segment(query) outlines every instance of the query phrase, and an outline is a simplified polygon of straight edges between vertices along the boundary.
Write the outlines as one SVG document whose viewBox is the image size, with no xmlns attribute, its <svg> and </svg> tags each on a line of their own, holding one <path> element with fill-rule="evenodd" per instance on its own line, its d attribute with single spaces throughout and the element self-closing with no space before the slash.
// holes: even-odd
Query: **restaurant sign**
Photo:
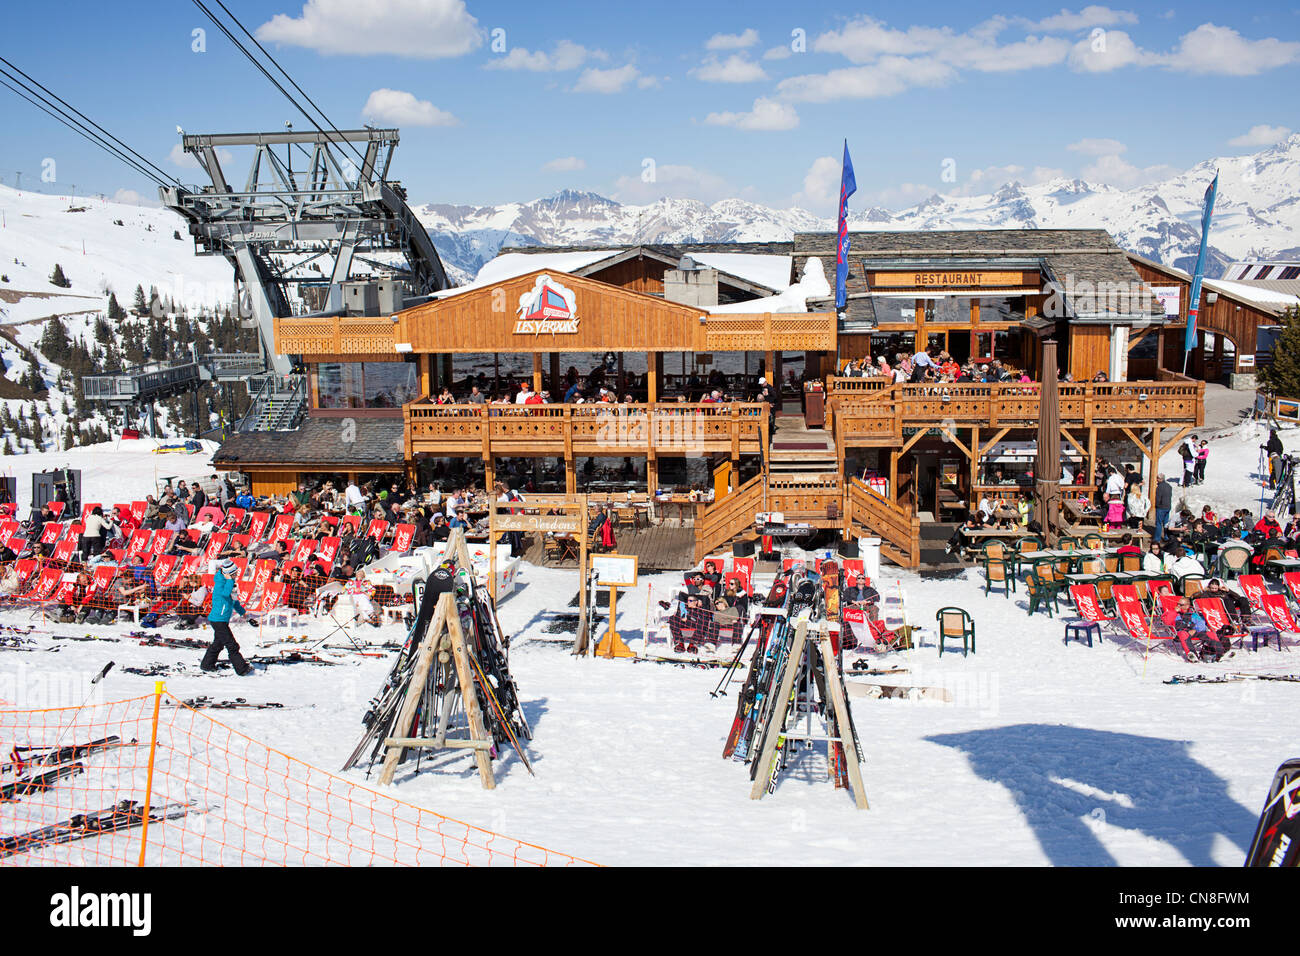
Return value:
<svg viewBox="0 0 1300 956">
<path fill-rule="evenodd" d="M 1018 286 L 1024 281 L 1024 274 L 1018 271 L 908 271 L 904 272 L 877 272 L 871 285 L 877 288 L 972 288 Z"/>
<path fill-rule="evenodd" d="M 535 280 L 533 288 L 520 296 L 516 322 L 513 330 L 514 334 L 539 334 L 577 333 L 579 320 L 576 314 L 576 294 L 545 273 Z"/>
</svg>

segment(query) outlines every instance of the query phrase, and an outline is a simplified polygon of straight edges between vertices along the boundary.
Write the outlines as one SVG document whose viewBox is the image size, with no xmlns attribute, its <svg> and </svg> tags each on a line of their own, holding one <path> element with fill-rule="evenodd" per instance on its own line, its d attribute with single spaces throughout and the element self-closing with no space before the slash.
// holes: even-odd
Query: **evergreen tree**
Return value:
<svg viewBox="0 0 1300 956">
<path fill-rule="evenodd" d="M 46 322 L 39 345 L 40 350 L 50 361 L 62 365 L 67 363 L 71 349 L 71 341 L 65 326 L 59 317 L 53 316 Z"/>
<path fill-rule="evenodd" d="M 138 283 L 134 295 L 132 312 L 136 315 L 141 316 L 147 313 L 148 309 L 144 291 L 141 285 Z"/>
<path fill-rule="evenodd" d="M 108 343 L 112 338 L 112 328 L 102 315 L 96 317 L 93 332 L 95 340 L 101 343 Z"/>
<path fill-rule="evenodd" d="M 1260 370 L 1260 377 L 1266 386 L 1277 395 L 1284 398 L 1300 397 L 1300 307 L 1292 307 L 1282 315 L 1282 330 L 1274 345 L 1271 365 Z"/>
<path fill-rule="evenodd" d="M 126 312 L 121 307 L 116 300 L 115 293 L 110 293 L 107 311 L 108 319 L 115 322 L 126 318 Z"/>
<path fill-rule="evenodd" d="M 49 281 L 56 286 L 64 288 L 69 288 L 71 284 L 64 274 L 60 264 L 56 263 L 53 271 L 50 277 Z"/>
</svg>

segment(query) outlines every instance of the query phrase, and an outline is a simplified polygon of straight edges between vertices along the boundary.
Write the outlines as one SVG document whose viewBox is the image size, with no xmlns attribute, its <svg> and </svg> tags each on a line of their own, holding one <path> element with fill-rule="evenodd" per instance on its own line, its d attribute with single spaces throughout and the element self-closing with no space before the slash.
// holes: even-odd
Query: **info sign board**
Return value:
<svg viewBox="0 0 1300 956">
<path fill-rule="evenodd" d="M 598 587 L 635 587 L 637 582 L 637 555 L 604 554 L 591 557 Z"/>
</svg>

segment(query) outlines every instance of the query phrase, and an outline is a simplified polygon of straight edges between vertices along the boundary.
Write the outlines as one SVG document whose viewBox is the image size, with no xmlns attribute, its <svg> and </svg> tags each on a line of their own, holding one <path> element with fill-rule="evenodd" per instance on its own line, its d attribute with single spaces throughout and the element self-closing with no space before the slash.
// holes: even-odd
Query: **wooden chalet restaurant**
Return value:
<svg viewBox="0 0 1300 956">
<path fill-rule="evenodd" d="M 953 520 L 985 494 L 1030 494 L 1044 340 L 1057 344 L 1062 458 L 1070 469 L 1091 468 L 1101 443 L 1122 442 L 1121 460 L 1152 461 L 1203 422 L 1204 382 L 1179 375 L 1183 354 L 1166 346 L 1185 318 L 1170 314 L 1125 253 L 1100 229 L 852 233 L 847 307 L 837 314 L 832 297 L 835 235 L 799 234 L 789 243 L 506 249 L 471 282 L 399 311 L 278 318 L 275 349 L 299 359 L 308 374 L 310 412 L 297 430 L 237 434 L 217 451 L 216 464 L 249 474 L 255 494 L 281 494 L 324 475 L 381 479 L 403 473 L 424 483 L 455 472 L 487 485 L 526 478 L 539 490 L 649 501 L 694 529 L 697 557 L 753 535 L 756 512 L 774 512 L 842 535 L 881 537 L 882 555 L 904 566 L 919 564 L 921 523 Z M 837 375 L 849 360 L 906 355 L 933 347 L 959 363 L 998 361 L 1015 376 L 1000 384 L 895 384 L 888 378 Z M 525 381 L 550 404 L 495 403 Z M 1130 361 L 1130 353 L 1153 334 L 1162 346 L 1156 362 Z M 782 397 L 776 416 L 753 399 L 764 380 Z M 577 381 L 585 401 L 563 401 Z"/>
</svg>

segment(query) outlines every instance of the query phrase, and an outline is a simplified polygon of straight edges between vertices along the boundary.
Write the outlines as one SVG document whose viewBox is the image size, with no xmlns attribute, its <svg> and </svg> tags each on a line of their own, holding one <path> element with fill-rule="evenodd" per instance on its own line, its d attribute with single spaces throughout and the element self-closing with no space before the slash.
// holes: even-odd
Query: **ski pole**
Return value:
<svg viewBox="0 0 1300 956">
<path fill-rule="evenodd" d="M 57 751 L 68 732 L 76 723 L 76 719 L 94 694 L 96 685 L 103 679 L 114 666 L 115 662 L 110 660 L 91 681 L 91 689 L 75 713 L 72 719 L 61 733 L 53 749 Z"/>
<path fill-rule="evenodd" d="M 711 693 L 711 697 L 726 696 L 725 686 L 730 683 L 731 675 L 737 667 L 752 637 L 754 630 L 762 622 L 762 614 L 757 614 L 748 631 L 739 649 L 725 670 L 723 676 L 718 685 Z"/>
</svg>

